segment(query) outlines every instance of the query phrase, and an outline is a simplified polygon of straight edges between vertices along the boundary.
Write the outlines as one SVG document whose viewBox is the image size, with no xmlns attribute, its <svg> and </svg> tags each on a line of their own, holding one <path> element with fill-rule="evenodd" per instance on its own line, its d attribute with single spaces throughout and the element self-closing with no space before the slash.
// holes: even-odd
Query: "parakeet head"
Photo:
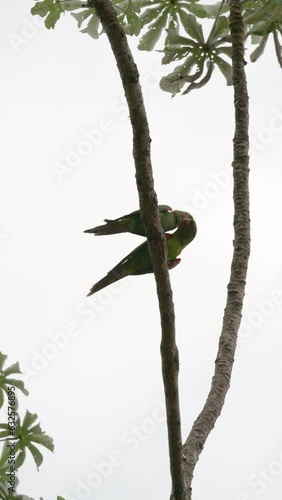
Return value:
<svg viewBox="0 0 282 500">
<path fill-rule="evenodd" d="M 182 238 L 186 240 L 187 239 L 188 239 L 190 243 L 195 237 L 197 232 L 197 227 L 195 222 L 193 218 L 190 214 L 187 214 L 187 217 L 181 219 L 178 229 L 180 233 Z"/>
</svg>

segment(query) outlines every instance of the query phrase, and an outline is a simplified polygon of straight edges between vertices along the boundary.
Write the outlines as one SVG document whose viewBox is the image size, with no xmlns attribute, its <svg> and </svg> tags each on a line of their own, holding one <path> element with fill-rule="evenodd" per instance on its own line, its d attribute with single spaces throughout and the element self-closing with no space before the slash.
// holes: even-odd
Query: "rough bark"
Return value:
<svg viewBox="0 0 282 500">
<path fill-rule="evenodd" d="M 241 13 L 240 0 L 230 0 L 230 26 L 232 42 L 233 79 L 234 89 L 235 123 L 233 168 L 234 188 L 233 192 L 234 204 L 234 247 L 230 279 L 227 289 L 227 299 L 218 351 L 215 363 L 215 370 L 210 391 L 203 409 L 194 423 L 187 439 L 183 446 L 183 452 L 185 456 L 184 467 L 185 478 L 188 489 L 188 499 L 190 500 L 192 492 L 191 487 L 194 469 L 207 438 L 222 410 L 227 392 L 229 388 L 243 304 L 250 247 L 249 191 L 248 183 L 249 173 L 249 164 L 248 150 L 249 146 L 248 129 L 248 101 L 247 86 L 244 67 L 244 27 Z"/>
<path fill-rule="evenodd" d="M 157 198 L 154 188 L 150 151 L 150 135 L 139 79 L 138 71 L 127 42 L 126 36 L 118 21 L 110 0 L 91 0 L 90 4 L 94 7 L 107 35 L 115 58 L 122 82 L 129 110 L 133 133 L 133 154 L 135 162 L 137 186 L 138 190 L 141 214 L 145 224 L 148 242 L 156 281 L 161 321 L 162 335 L 161 345 L 162 365 L 166 405 L 171 475 L 172 479 L 172 488 L 175 500 L 186 500 L 185 487 L 183 469 L 181 430 L 178 388 L 178 380 L 179 362 L 178 351 L 175 340 L 175 315 L 170 282 L 167 265 L 167 252 L 165 236 L 160 224 L 160 219 L 157 207 Z"/>
</svg>

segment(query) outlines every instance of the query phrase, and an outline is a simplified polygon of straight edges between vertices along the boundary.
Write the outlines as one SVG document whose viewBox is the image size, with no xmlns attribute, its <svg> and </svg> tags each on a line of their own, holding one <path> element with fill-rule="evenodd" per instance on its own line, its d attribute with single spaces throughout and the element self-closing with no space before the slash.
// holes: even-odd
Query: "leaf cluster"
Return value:
<svg viewBox="0 0 282 500">
<path fill-rule="evenodd" d="M 153 50 L 158 42 L 162 39 L 164 44 L 162 64 L 168 64 L 178 61 L 182 62 L 160 81 L 161 89 L 169 92 L 174 96 L 188 83 L 183 94 L 202 87 L 209 81 L 215 68 L 219 69 L 225 78 L 227 85 L 232 85 L 231 46 L 229 23 L 229 8 L 227 0 L 223 0 L 212 5 L 205 5 L 196 0 L 112 0 L 119 20 L 127 34 L 131 35 L 140 36 L 139 49 L 148 51 Z M 270 35 L 272 35 L 278 62 L 282 68 L 282 46 L 281 42 L 282 28 L 282 0 L 258 0 L 254 1 L 242 0 L 242 7 L 246 32 L 245 39 L 258 46 L 250 55 L 250 59 L 253 63 L 262 55 Z M 86 33 L 96 40 L 103 31 L 98 17 L 95 11 L 93 0 L 84 1 L 80 0 L 44 0 L 35 3 L 31 13 L 45 18 L 45 24 L 48 29 L 53 28 L 62 14 L 69 11 L 76 21 L 82 33 Z M 209 29 L 208 36 L 204 35 L 202 25 L 198 22 L 198 18 L 205 19 L 205 24 Z"/>
<path fill-rule="evenodd" d="M 11 465 L 17 470 L 23 465 L 26 458 L 26 451 L 28 450 L 33 458 L 38 470 L 43 461 L 43 456 L 41 452 L 38 448 L 38 445 L 42 446 L 53 452 L 54 447 L 52 438 L 45 434 L 39 423 L 36 423 L 38 416 L 31 413 L 27 410 L 22 421 L 18 410 L 19 404 L 15 392 L 11 388 L 18 388 L 24 395 L 28 395 L 28 391 L 24 388 L 24 382 L 14 377 L 21 374 L 20 368 L 18 362 L 5 368 L 4 366 L 8 356 L 0 352 L 0 408 L 3 408 L 5 401 L 7 404 L 5 414 L 5 422 L 0 422 L 0 440 L 3 444 L 0 456 L 0 500 L 27 500 L 30 498 L 25 495 L 19 495 L 9 489 L 9 484 L 7 483 L 8 475 L 11 470 Z M 16 474 L 15 479 L 15 490 L 18 485 L 18 479 Z M 63 500 L 61 496 L 57 500 Z M 11 448 L 13 452 L 11 455 Z"/>
</svg>

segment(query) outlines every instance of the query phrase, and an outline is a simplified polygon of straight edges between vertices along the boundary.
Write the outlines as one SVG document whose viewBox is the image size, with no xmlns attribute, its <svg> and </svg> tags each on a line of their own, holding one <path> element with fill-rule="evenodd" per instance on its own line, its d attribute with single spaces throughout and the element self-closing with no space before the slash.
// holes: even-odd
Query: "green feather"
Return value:
<svg viewBox="0 0 282 500">
<path fill-rule="evenodd" d="M 107 235 L 128 232 L 142 236 L 146 236 L 144 227 L 141 221 L 140 209 L 115 219 L 105 219 L 106 224 L 101 225 L 84 231 L 86 233 L 91 233 L 97 236 L 102 235 Z M 165 232 L 175 229 L 183 218 L 189 216 L 188 212 L 174 211 L 167 205 L 158 205 L 161 218 L 161 223 Z"/>
<path fill-rule="evenodd" d="M 137 275 L 151 273 L 153 272 L 151 260 L 148 248 L 147 242 L 144 242 L 136 248 L 119 262 L 107 275 L 95 284 L 92 287 L 88 295 L 89 296 L 97 292 L 107 286 L 129 275 Z M 167 235 L 168 266 L 170 270 L 177 265 L 178 265 L 180 261 L 177 257 L 188 244 L 195 238 L 197 230 L 196 224 L 192 216 L 189 217 L 182 219 L 177 230 L 171 235 Z"/>
</svg>

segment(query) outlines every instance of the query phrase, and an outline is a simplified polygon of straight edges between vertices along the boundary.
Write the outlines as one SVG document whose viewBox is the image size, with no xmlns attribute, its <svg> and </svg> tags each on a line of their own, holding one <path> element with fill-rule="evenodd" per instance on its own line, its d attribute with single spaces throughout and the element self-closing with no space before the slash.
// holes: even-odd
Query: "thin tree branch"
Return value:
<svg viewBox="0 0 282 500">
<path fill-rule="evenodd" d="M 98 16 L 108 37 L 119 71 L 128 105 L 133 132 L 133 154 L 135 162 L 137 186 L 138 190 L 141 214 L 145 224 L 148 242 L 156 281 L 161 321 L 162 333 L 161 348 L 163 376 L 166 404 L 172 489 L 175 500 L 187 500 L 183 470 L 182 444 L 178 387 L 178 378 L 179 364 L 178 351 L 175 340 L 175 318 L 172 294 L 167 264 L 167 250 L 165 236 L 160 224 L 160 218 L 157 206 L 157 197 L 155 192 L 150 154 L 150 140 L 149 129 L 140 85 L 138 71 L 127 42 L 125 34 L 119 23 L 111 2 L 107 0 L 91 0 L 91 4 L 96 10 Z"/>
<path fill-rule="evenodd" d="M 248 111 L 248 101 L 247 86 L 244 67 L 244 28 L 240 4 L 240 0 L 230 0 L 230 25 L 232 45 L 233 79 L 234 89 L 235 123 L 233 170 L 234 186 L 233 194 L 234 202 L 234 231 L 235 237 L 230 279 L 227 289 L 227 301 L 223 319 L 223 323 L 215 365 L 215 370 L 210 391 L 203 409 L 194 423 L 190 433 L 183 447 L 185 457 L 184 468 L 185 478 L 189 491 L 188 498 L 191 499 L 191 484 L 195 466 L 209 434 L 213 428 L 222 410 L 227 392 L 229 388 L 236 347 L 238 332 L 241 320 L 241 313 L 243 305 L 250 248 L 249 190 L 248 182 L 249 174 L 248 164 L 249 160 L 248 151 L 249 146 L 248 127 L 249 120 Z"/>
<path fill-rule="evenodd" d="M 217 23 L 224 5 L 224 4 L 226 0 L 222 0 L 221 4 L 220 5 L 215 19 L 209 35 L 207 40 L 206 45 L 209 46 L 210 42 L 211 41 L 215 30 L 217 26 Z"/>
</svg>

